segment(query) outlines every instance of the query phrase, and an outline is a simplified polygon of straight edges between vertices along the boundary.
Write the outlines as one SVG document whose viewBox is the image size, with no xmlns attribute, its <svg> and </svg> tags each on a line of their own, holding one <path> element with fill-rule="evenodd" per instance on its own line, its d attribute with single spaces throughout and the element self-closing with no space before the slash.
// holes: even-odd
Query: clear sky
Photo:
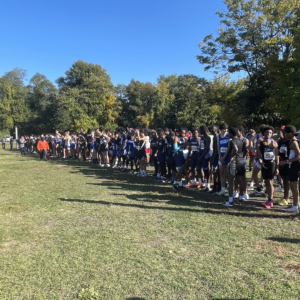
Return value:
<svg viewBox="0 0 300 300">
<path fill-rule="evenodd" d="M 29 78 L 37 72 L 43 74 L 53 82 L 59 77 L 77 60 L 83 60 L 92 63 L 99 64 L 106 69 L 114 84 L 123 83 L 127 85 L 132 78 L 144 82 L 148 81 L 154 83 L 159 75 L 184 74 L 192 74 L 209 78 L 213 77 L 212 73 L 203 71 L 203 67 L 198 62 L 196 57 L 199 53 L 198 43 L 208 34 L 215 33 L 219 25 L 219 20 L 215 13 L 217 9 L 224 12 L 225 6 L 222 0 L 154 0 L 150 1 L 136 0 L 113 0 L 109 1 L 93 0 L 51 0 L 46 1 L 28 0 L 0 1 L 0 24 L 1 30 L 0 57 L 0 76 L 16 67 L 27 70 Z"/>
</svg>

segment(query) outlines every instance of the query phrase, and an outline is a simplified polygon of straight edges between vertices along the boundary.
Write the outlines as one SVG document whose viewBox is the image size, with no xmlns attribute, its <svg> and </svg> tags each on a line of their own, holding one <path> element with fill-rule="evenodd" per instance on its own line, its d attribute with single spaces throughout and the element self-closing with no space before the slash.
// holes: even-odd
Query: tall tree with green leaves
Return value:
<svg viewBox="0 0 300 300">
<path fill-rule="evenodd" d="M 114 87 L 106 70 L 99 65 L 88 63 L 81 61 L 76 61 L 66 73 L 66 77 L 60 77 L 57 81 L 60 89 L 56 101 L 55 125 L 62 130 L 63 126 L 69 125 L 71 127 L 63 129 L 79 130 L 80 126 L 86 130 L 100 125 L 103 126 L 113 126 L 115 120 L 118 114 L 119 108 L 114 91 Z M 62 115 L 68 116 L 66 119 L 71 121 L 66 123 L 60 119 Z"/>
<path fill-rule="evenodd" d="M 243 96 L 245 100 L 245 105 L 248 115 L 258 115 L 257 122 L 276 122 L 280 123 L 280 118 L 270 109 L 266 103 L 269 96 L 268 92 L 271 88 L 271 84 L 267 68 L 268 58 L 273 55 L 277 55 L 280 57 L 290 57 L 293 50 L 293 28 L 297 22 L 297 18 L 295 13 L 300 7 L 299 1 L 295 0 L 223 0 L 227 7 L 226 13 L 217 12 L 221 23 L 216 38 L 211 34 L 205 37 L 200 44 L 201 55 L 197 57 L 198 61 L 205 66 L 205 70 L 214 69 L 217 73 L 218 71 L 233 73 L 240 72 L 248 77 L 245 83 L 248 88 Z"/>
</svg>

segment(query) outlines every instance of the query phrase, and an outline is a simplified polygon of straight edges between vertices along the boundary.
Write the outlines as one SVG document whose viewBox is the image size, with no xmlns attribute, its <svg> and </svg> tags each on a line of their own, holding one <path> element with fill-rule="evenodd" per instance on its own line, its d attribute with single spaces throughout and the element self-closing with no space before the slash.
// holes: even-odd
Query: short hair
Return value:
<svg viewBox="0 0 300 300">
<path fill-rule="evenodd" d="M 240 132 L 244 133 L 244 127 L 242 126 L 237 126 L 237 128 Z"/>
<path fill-rule="evenodd" d="M 284 132 L 287 133 L 295 134 L 297 130 L 296 129 L 295 127 L 291 125 L 287 125 L 286 127 L 285 125 Z"/>
<path fill-rule="evenodd" d="M 274 128 L 271 126 L 264 126 L 262 134 L 263 134 L 268 130 L 272 130 L 270 131 L 274 132 Z"/>
<path fill-rule="evenodd" d="M 229 134 L 233 134 L 231 135 L 236 136 L 238 135 L 238 128 L 237 127 L 233 127 L 229 129 Z"/>
<path fill-rule="evenodd" d="M 227 129 L 228 129 L 228 125 L 226 123 L 222 123 L 219 127 L 220 130 Z"/>
</svg>

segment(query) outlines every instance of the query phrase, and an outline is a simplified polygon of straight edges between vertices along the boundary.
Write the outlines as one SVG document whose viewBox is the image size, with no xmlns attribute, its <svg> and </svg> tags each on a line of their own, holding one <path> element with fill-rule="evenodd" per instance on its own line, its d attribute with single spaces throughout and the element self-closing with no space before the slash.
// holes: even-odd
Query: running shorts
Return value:
<svg viewBox="0 0 300 300">
<path fill-rule="evenodd" d="M 275 176 L 276 167 L 276 163 L 273 163 L 269 164 L 265 164 L 263 165 L 267 168 L 262 167 L 261 170 L 263 179 L 266 180 L 273 180 Z"/>
<path fill-rule="evenodd" d="M 292 182 L 297 182 L 299 177 L 300 166 L 300 162 L 298 161 L 294 162 L 292 162 L 289 169 L 289 181 Z"/>
</svg>

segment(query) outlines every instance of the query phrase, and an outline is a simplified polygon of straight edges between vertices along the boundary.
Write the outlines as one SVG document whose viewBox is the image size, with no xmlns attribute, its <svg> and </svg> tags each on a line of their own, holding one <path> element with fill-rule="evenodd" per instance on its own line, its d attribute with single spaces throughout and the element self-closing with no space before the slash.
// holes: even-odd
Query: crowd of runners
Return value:
<svg viewBox="0 0 300 300">
<path fill-rule="evenodd" d="M 252 196 L 262 196 L 267 199 L 261 204 L 267 209 L 271 209 L 274 203 L 274 188 L 273 183 L 275 179 L 279 185 L 275 192 L 283 193 L 283 197 L 277 203 L 282 206 L 289 206 L 291 191 L 292 206 L 284 211 L 291 213 L 297 212 L 299 204 L 299 182 L 300 161 L 299 140 L 300 132 L 292 125 L 283 126 L 275 132 L 273 126 L 261 125 L 257 133 L 252 129 L 245 137 L 243 126 L 235 126 L 228 129 L 228 125 L 224 123 L 219 126 L 214 125 L 208 128 L 204 125 L 199 128 L 194 127 L 189 130 L 182 128 L 172 131 L 167 128 L 154 130 L 137 128 L 133 129 L 120 128 L 114 131 L 97 128 L 86 133 L 81 129 L 79 133 L 66 132 L 61 134 L 57 131 L 53 134 L 47 134 L 39 136 L 22 136 L 18 141 L 21 154 L 25 156 L 26 152 L 39 153 L 41 159 L 53 158 L 70 159 L 80 159 L 97 164 L 101 167 L 113 168 L 134 175 L 144 177 L 148 176 L 146 171 L 150 163 L 155 167 L 152 175 L 159 181 L 172 184 L 174 190 L 189 188 L 195 188 L 207 193 L 228 197 L 222 205 L 230 207 L 236 204 L 241 204 Z M 250 184 L 247 184 L 246 171 L 252 172 Z M 247 156 L 249 161 L 247 166 Z"/>
</svg>

